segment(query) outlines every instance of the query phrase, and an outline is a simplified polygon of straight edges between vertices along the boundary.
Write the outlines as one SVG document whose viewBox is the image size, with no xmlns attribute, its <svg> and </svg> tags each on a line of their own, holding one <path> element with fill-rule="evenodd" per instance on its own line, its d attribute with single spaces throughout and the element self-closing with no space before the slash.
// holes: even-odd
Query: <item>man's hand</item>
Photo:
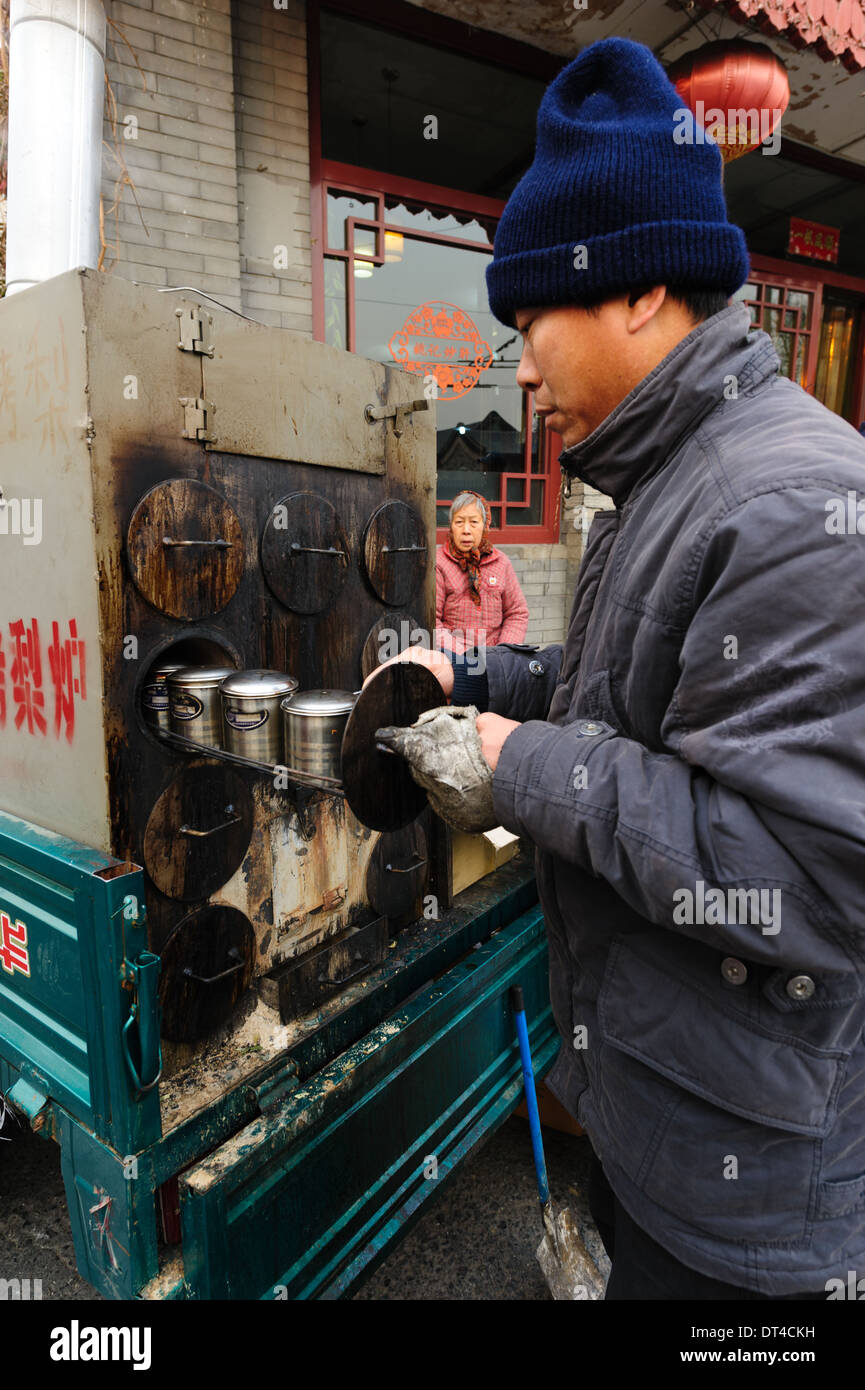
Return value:
<svg viewBox="0 0 865 1390">
<path fill-rule="evenodd" d="M 432 671 L 442 688 L 444 695 L 449 699 L 453 690 L 454 676 L 453 667 L 449 657 L 442 652 L 418 646 L 414 646 L 382 663 L 363 682 L 363 689 L 376 674 L 386 666 L 400 662 L 410 661 L 425 665 Z"/>
<path fill-rule="evenodd" d="M 477 716 L 477 729 L 481 739 L 482 752 L 491 769 L 495 771 L 503 744 L 512 732 L 521 725 L 517 722 L 492 713 L 483 713 Z"/>
</svg>

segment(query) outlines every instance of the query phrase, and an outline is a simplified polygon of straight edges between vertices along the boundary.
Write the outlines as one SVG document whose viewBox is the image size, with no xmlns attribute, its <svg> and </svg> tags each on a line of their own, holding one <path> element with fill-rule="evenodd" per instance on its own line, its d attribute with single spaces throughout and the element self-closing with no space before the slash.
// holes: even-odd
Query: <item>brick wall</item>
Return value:
<svg viewBox="0 0 865 1390">
<path fill-rule="evenodd" d="M 305 7 L 301 0 L 286 0 L 288 8 L 277 10 L 259 0 L 238 0 L 233 9 L 236 94 L 241 288 L 245 312 L 263 322 L 312 337 L 306 37 Z"/>
<path fill-rule="evenodd" d="M 111 21 L 107 69 L 116 105 L 116 136 L 108 118 L 104 126 L 103 194 L 107 271 L 153 285 L 191 284 L 260 321 L 312 336 L 305 5 L 299 0 L 286 0 L 288 8 L 277 10 L 256 0 L 192 2 L 181 0 L 106 0 Z M 134 188 L 116 185 L 123 159 Z"/>
<path fill-rule="evenodd" d="M 511 560 L 527 601 L 530 612 L 526 641 L 546 645 L 563 641 L 567 631 L 579 566 L 583 555 L 588 528 L 595 511 L 611 507 L 611 500 L 592 488 L 574 481 L 570 498 L 562 498 L 559 544 L 503 545 L 499 547 Z"/>
<path fill-rule="evenodd" d="M 130 279 L 156 285 L 193 284 L 235 308 L 240 308 L 240 272 L 238 238 L 237 160 L 229 0 L 197 4 L 181 0 L 106 0 L 106 11 L 111 21 L 106 68 L 116 104 L 117 136 L 105 120 L 102 192 L 105 212 L 104 236 L 109 247 L 102 267 Z M 123 170 L 114 148 L 118 145 L 134 187 L 114 187 Z M 137 126 L 134 139 L 125 135 Z M 117 195 L 119 207 L 109 211 Z"/>
<path fill-rule="evenodd" d="M 524 545 L 502 545 L 498 547 L 510 558 L 529 607 L 529 623 L 525 641 L 543 645 L 561 641 L 564 633 L 562 615 L 566 600 L 565 595 L 567 580 L 567 557 L 562 547 L 557 545 L 528 544 Z"/>
</svg>

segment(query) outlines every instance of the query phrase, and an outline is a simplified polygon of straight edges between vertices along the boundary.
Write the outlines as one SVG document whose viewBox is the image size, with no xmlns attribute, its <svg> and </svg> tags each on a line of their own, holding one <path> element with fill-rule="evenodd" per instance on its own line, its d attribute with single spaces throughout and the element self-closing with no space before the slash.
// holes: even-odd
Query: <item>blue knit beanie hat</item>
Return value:
<svg viewBox="0 0 865 1390">
<path fill-rule="evenodd" d="M 722 160 L 717 144 L 703 134 L 649 48 L 624 38 L 609 38 L 590 45 L 551 82 L 539 106 L 535 160 L 509 198 L 495 236 L 494 255 L 486 270 L 490 309 L 499 320 L 512 327 L 517 308 L 590 302 L 656 284 L 694 289 L 718 289 L 731 296 L 748 278 L 749 262 L 743 231 L 728 221 L 721 178 Z"/>
</svg>

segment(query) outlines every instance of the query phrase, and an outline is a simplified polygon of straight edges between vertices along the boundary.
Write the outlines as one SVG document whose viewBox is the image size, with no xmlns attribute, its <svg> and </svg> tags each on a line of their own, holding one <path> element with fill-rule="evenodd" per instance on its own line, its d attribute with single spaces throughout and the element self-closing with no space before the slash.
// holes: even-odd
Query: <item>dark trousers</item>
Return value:
<svg viewBox="0 0 865 1390">
<path fill-rule="evenodd" d="M 597 1157 L 592 1150 L 588 1197 L 591 1212 L 612 1265 L 612 1270 L 606 1293 L 606 1300 L 655 1300 L 826 1301 L 826 1290 L 773 1297 L 708 1277 L 683 1264 L 656 1242 L 633 1221 L 613 1193 Z"/>
</svg>

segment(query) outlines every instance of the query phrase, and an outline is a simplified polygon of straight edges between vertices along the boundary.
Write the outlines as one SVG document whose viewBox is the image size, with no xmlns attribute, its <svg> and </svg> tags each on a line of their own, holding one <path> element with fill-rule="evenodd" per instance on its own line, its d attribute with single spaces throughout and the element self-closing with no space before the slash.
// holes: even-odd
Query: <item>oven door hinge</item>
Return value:
<svg viewBox="0 0 865 1390">
<path fill-rule="evenodd" d="M 194 398 L 178 398 L 184 409 L 184 426 L 181 437 L 190 439 L 211 442 L 215 442 L 216 437 L 209 429 L 215 409 L 213 403 L 200 397 Z"/>
<path fill-rule="evenodd" d="M 215 356 L 212 341 L 212 331 L 213 317 L 197 307 L 175 308 L 175 314 L 178 320 L 179 337 L 177 345 L 180 350 L 199 353 L 211 357 Z"/>
</svg>

